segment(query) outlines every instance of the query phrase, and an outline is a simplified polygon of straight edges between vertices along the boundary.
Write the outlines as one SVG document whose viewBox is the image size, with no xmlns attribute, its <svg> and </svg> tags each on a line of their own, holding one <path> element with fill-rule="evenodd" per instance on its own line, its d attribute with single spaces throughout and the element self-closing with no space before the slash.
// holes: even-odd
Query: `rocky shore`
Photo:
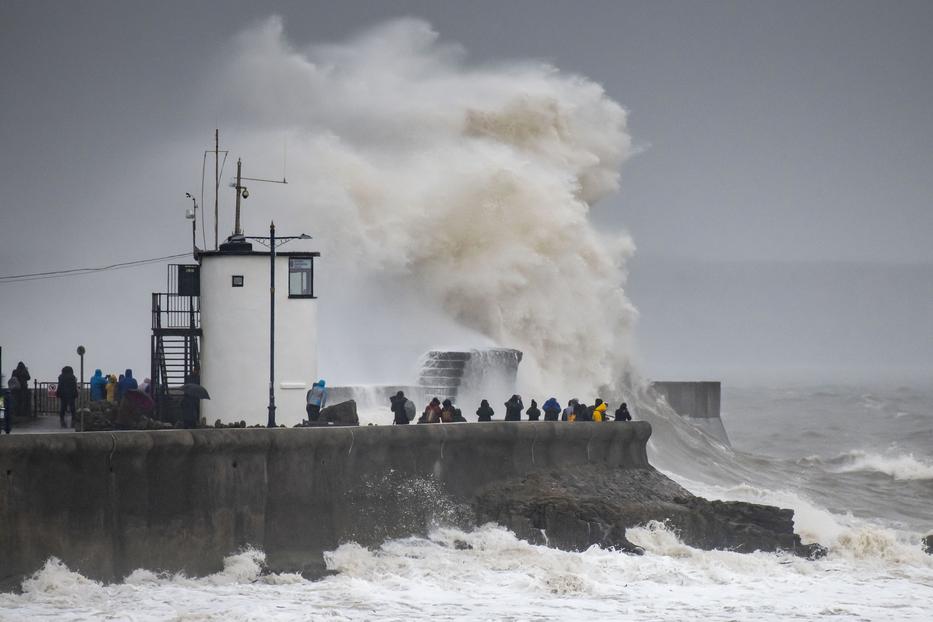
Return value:
<svg viewBox="0 0 933 622">
<path fill-rule="evenodd" d="M 675 531 L 684 543 L 700 549 L 726 549 L 740 552 L 767 551 L 787 551 L 803 557 L 816 558 L 825 555 L 826 549 L 818 544 L 803 544 L 793 529 L 793 510 L 742 502 L 710 501 L 696 496 L 653 468 L 625 469 L 598 469 L 580 466 L 563 469 L 552 469 L 492 484 L 479 491 L 473 504 L 478 522 L 497 522 L 531 542 L 573 551 L 583 550 L 593 545 L 639 554 L 641 550 L 626 538 L 626 529 L 653 521 L 663 522 Z"/>
</svg>

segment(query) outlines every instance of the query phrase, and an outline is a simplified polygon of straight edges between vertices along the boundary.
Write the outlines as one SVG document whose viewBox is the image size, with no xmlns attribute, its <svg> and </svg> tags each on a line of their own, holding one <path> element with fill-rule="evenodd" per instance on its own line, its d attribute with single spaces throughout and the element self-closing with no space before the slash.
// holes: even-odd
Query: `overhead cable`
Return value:
<svg viewBox="0 0 933 622">
<path fill-rule="evenodd" d="M 167 256 L 143 259 L 117 263 L 99 267 L 79 268 L 24 274 L 0 276 L 0 284 L 18 282 L 85 275 L 104 271 L 136 267 L 168 260 L 181 258 L 190 255 L 191 251 Z"/>
</svg>

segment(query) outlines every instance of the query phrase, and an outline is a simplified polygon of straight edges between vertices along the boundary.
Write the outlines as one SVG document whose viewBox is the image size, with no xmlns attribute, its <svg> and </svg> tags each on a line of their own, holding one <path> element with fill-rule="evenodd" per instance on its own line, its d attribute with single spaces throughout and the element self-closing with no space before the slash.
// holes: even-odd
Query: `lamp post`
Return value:
<svg viewBox="0 0 933 622">
<path fill-rule="evenodd" d="M 270 222 L 269 236 L 246 236 L 246 239 L 254 240 L 270 248 L 270 331 L 269 354 L 268 416 L 267 427 L 272 428 L 276 427 L 276 413 L 274 383 L 275 371 L 275 268 L 277 247 L 294 239 L 312 239 L 308 234 L 302 234 L 295 236 L 276 236 L 274 222 Z"/>
<path fill-rule="evenodd" d="M 84 381 L 84 357 L 86 350 L 83 345 L 79 345 L 76 351 L 80 358 L 80 382 L 83 387 Z"/>
</svg>

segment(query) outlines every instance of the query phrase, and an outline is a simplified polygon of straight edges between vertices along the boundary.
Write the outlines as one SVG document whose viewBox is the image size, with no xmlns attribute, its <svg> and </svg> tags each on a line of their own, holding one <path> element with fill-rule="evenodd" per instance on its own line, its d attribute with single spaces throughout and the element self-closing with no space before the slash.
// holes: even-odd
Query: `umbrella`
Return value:
<svg viewBox="0 0 933 622">
<path fill-rule="evenodd" d="M 183 394 L 187 397 L 203 400 L 205 399 L 209 400 L 210 397 L 206 389 L 202 386 L 195 383 L 187 383 L 182 386 Z"/>
<path fill-rule="evenodd" d="M 406 399 L 406 401 L 404 405 L 404 409 L 407 417 L 409 421 L 414 420 L 416 412 L 416 407 L 414 403 L 410 400 Z"/>
</svg>

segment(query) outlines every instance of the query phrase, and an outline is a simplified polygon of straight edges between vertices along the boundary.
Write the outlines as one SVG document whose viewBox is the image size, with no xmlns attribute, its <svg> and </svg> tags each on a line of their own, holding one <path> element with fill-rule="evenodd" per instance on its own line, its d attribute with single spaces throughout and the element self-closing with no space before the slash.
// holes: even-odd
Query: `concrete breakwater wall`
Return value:
<svg viewBox="0 0 933 622">
<path fill-rule="evenodd" d="M 191 430 L 7 436 L 0 453 L 0 589 L 11 589 L 53 555 L 84 575 L 103 581 L 119 580 L 138 567 L 199 575 L 221 570 L 223 558 L 248 545 L 263 549 L 271 570 L 318 573 L 324 570 L 322 553 L 350 540 L 371 547 L 389 538 L 426 532 L 435 522 L 470 523 L 469 500 L 483 487 L 502 478 L 589 464 L 618 468 L 647 468 L 646 444 L 652 430 L 646 421 L 614 424 L 495 423 L 347 428 Z"/>
<path fill-rule="evenodd" d="M 695 426 L 727 445 L 731 444 L 720 416 L 721 392 L 721 383 L 717 381 L 656 381 L 651 384 L 652 388 L 658 395 L 663 396 L 672 409 Z"/>
</svg>

